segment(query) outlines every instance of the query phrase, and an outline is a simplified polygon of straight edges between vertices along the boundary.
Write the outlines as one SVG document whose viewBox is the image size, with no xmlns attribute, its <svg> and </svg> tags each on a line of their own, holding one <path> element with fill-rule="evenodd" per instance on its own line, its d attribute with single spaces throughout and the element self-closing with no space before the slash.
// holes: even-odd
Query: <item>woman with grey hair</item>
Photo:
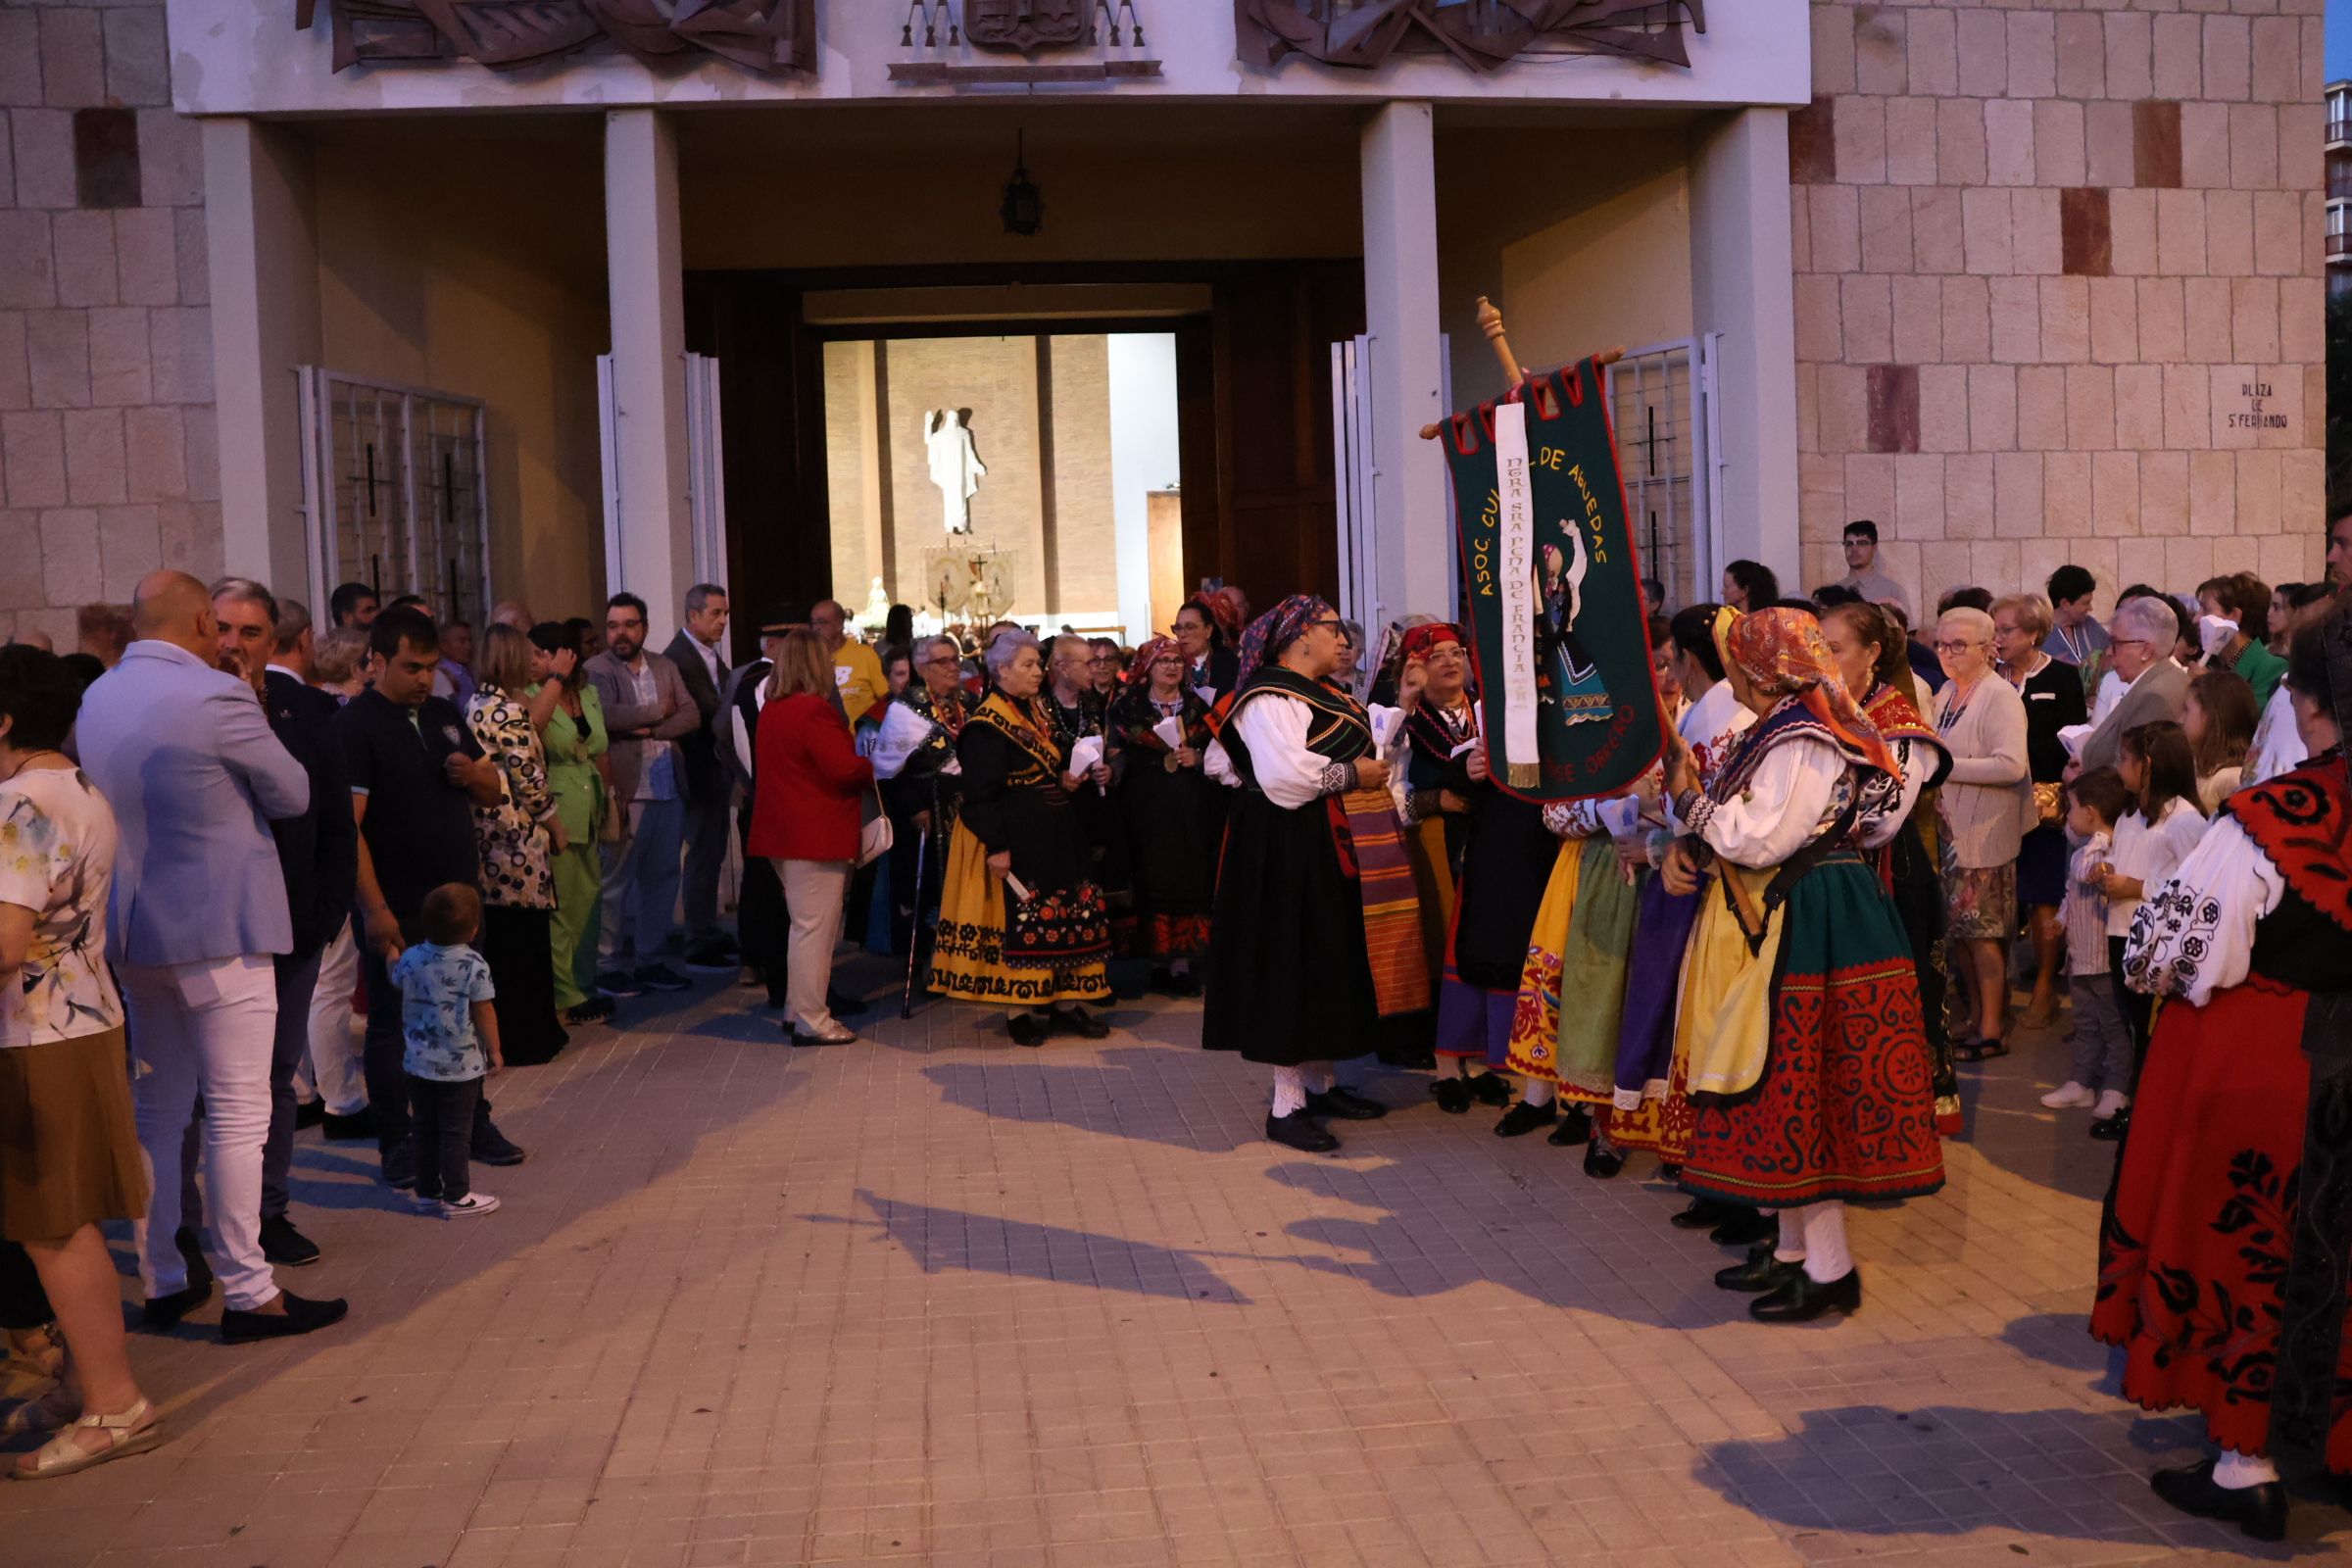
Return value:
<svg viewBox="0 0 2352 1568">
<path fill-rule="evenodd" d="M 2017 929 L 2017 861 L 2025 829 L 2034 821 L 2025 699 L 1994 667 L 1994 617 L 1972 608 L 1952 608 L 1936 622 L 1935 651 L 1948 679 L 1936 705 L 1935 725 L 1953 761 L 1938 799 L 1946 875 L 1947 934 L 1959 958 L 1956 977 L 1970 1000 L 1966 1024 L 1953 1032 L 1953 1055 L 1970 1063 L 2007 1054 L 2008 1002 L 2007 946 Z"/>
<path fill-rule="evenodd" d="M 1010 1036 L 1017 1045 L 1037 1047 L 1057 1027 L 1091 1040 L 1106 1037 L 1109 1028 L 1080 1004 L 1109 996 L 1105 965 L 1110 947 L 1109 911 L 1102 888 L 1090 876 L 1088 848 L 1073 799 L 1084 778 L 1040 696 L 1046 673 L 1038 639 L 1024 630 L 1006 630 L 991 641 L 984 659 L 993 690 L 963 724 L 956 746 L 962 778 L 960 810 L 950 841 L 930 986 L 943 995 L 1008 1007 Z"/>
</svg>

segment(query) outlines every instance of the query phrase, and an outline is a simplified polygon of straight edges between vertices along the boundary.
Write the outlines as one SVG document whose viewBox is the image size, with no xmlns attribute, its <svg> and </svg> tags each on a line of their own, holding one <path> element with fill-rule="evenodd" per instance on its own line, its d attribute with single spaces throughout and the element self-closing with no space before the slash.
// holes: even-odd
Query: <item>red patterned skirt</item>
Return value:
<svg viewBox="0 0 2352 1568">
<path fill-rule="evenodd" d="M 2104 1225 L 2091 1331 L 2096 1340 L 2127 1350 L 2124 1393 L 2146 1409 L 2195 1407 L 2218 1446 L 2243 1455 L 2265 1455 L 2278 1357 L 2281 1295 L 2293 1235 L 2310 1088 L 2310 1062 L 2301 1045 L 2308 995 L 2258 977 L 2216 995 L 2204 1007 L 2169 1004 L 2162 1011 L 2141 1079 L 2110 1216 Z M 2340 1400 L 2325 1446 L 2328 1469 L 2352 1472 L 2352 1400 Z M 2338 1388 L 2352 1387 L 2352 1355 L 2338 1369 Z M 2343 1344 L 2352 1351 L 2352 1323 Z"/>
</svg>

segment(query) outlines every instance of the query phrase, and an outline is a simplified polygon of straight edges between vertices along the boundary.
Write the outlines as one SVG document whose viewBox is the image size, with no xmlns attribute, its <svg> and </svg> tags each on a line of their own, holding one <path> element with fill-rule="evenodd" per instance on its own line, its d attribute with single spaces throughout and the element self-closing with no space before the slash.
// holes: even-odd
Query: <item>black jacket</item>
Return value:
<svg viewBox="0 0 2352 1568">
<path fill-rule="evenodd" d="M 265 705 L 272 733 L 305 769 L 310 783 L 311 807 L 301 815 L 273 820 L 271 826 L 285 883 L 294 943 L 291 958 L 303 959 L 327 945 L 350 914 L 355 897 L 358 835 L 352 812 L 348 765 L 336 722 L 339 706 L 330 695 L 311 688 L 292 676 L 272 669 L 265 675 Z"/>
<path fill-rule="evenodd" d="M 684 765 L 687 794 L 695 802 L 725 801 L 728 778 L 720 760 L 718 747 L 726 741 L 713 724 L 714 715 L 719 715 L 721 696 L 696 642 L 681 628 L 664 651 L 701 713 L 702 725 L 676 742 Z"/>
</svg>

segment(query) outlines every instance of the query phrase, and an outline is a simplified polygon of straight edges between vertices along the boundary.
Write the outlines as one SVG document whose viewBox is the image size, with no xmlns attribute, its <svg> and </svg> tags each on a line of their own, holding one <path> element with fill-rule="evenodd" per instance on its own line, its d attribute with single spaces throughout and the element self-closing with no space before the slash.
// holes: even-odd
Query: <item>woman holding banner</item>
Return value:
<svg viewBox="0 0 2352 1568">
<path fill-rule="evenodd" d="M 1338 668 L 1344 632 L 1337 611 L 1317 597 L 1294 595 L 1250 624 L 1242 642 L 1240 686 L 1206 757 L 1207 771 L 1236 790 L 1215 899 L 1202 1032 L 1205 1049 L 1231 1051 L 1275 1069 L 1273 1101 L 1265 1129 L 1268 1140 L 1308 1152 L 1339 1147 L 1317 1118 L 1375 1119 L 1387 1108 L 1335 1085 L 1333 1062 L 1364 1054 L 1398 1019 L 1426 1023 L 1431 985 L 1418 931 L 1418 901 L 1370 719 L 1365 708 L 1325 681 Z"/>
<path fill-rule="evenodd" d="M 1739 1206 L 1781 1210 L 1781 1241 L 1771 1255 L 1751 1259 L 1754 1318 L 1797 1323 L 1860 1305 L 1860 1280 L 1846 1246 L 1844 1201 L 1924 1195 L 1942 1187 L 1942 1163 L 1933 1119 L 1933 1067 L 1921 1027 L 1911 952 L 1888 893 L 1863 856 L 1864 824 L 1893 821 L 1908 785 L 1901 760 L 1848 695 L 1812 614 L 1773 608 L 1738 619 L 1724 636 L 1728 677 L 1757 720 L 1702 794 L 1688 748 L 1670 743 L 1666 784 L 1688 835 L 1669 849 L 1664 874 L 1673 892 L 1691 892 L 1711 861 L 1716 877 L 1708 907 L 1720 901 L 1730 919 L 1703 920 L 1686 966 L 1685 1006 L 1704 1021 L 1689 1063 L 1696 1119 L 1681 1184 L 1696 1196 Z"/>
</svg>

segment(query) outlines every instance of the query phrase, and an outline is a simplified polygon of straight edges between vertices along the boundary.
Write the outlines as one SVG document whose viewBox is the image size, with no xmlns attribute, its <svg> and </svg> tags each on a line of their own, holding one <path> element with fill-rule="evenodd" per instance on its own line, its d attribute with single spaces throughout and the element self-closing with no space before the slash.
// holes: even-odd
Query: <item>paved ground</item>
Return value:
<svg viewBox="0 0 2352 1568">
<path fill-rule="evenodd" d="M 297 1201 L 328 1257 L 297 1286 L 352 1298 L 348 1324 L 290 1346 L 221 1347 L 216 1302 L 174 1338 L 137 1337 L 136 1361 L 178 1436 L 162 1451 L 57 1484 L 0 1487 L 0 1563 L 12 1568 L 451 1568 L 910 1562 L 949 1565 L 1592 1563 L 1753 1568 L 1849 1558 L 1981 1564 L 2234 1560 L 2243 1538 L 2165 1511 L 2142 1478 L 2194 1444 L 2191 1424 L 2140 1415 L 2107 1393 L 2105 1355 L 2083 1336 L 2104 1149 L 2033 1102 L 2062 1049 L 2049 1040 L 1972 1082 L 1972 1138 L 1953 1147 L 1945 1195 L 1854 1221 L 1870 1299 L 1855 1319 L 1794 1330 L 1757 1327 L 1707 1279 L 1727 1256 L 1664 1224 L 1677 1200 L 1639 1164 L 1613 1183 L 1588 1181 L 1573 1152 L 1491 1136 L 1492 1113 L 1446 1117 L 1407 1074 L 1367 1080 L 1401 1112 L 1313 1158 L 1257 1140 L 1264 1086 L 1244 1064 L 1199 1052 L 1193 1011 L 1157 1002 L 1120 1006 L 1109 1041 L 1018 1051 L 977 1011 L 941 1005 L 848 1049 L 791 1052 L 740 991 L 631 1004 L 634 1029 L 585 1033 L 564 1059 L 499 1084 L 501 1121 L 534 1158 L 485 1181 L 507 1206 L 480 1223 L 410 1215 L 346 1147 L 304 1141 Z M 2300 1504 L 2286 1557 L 2352 1551 L 2345 1513 Z"/>
</svg>

